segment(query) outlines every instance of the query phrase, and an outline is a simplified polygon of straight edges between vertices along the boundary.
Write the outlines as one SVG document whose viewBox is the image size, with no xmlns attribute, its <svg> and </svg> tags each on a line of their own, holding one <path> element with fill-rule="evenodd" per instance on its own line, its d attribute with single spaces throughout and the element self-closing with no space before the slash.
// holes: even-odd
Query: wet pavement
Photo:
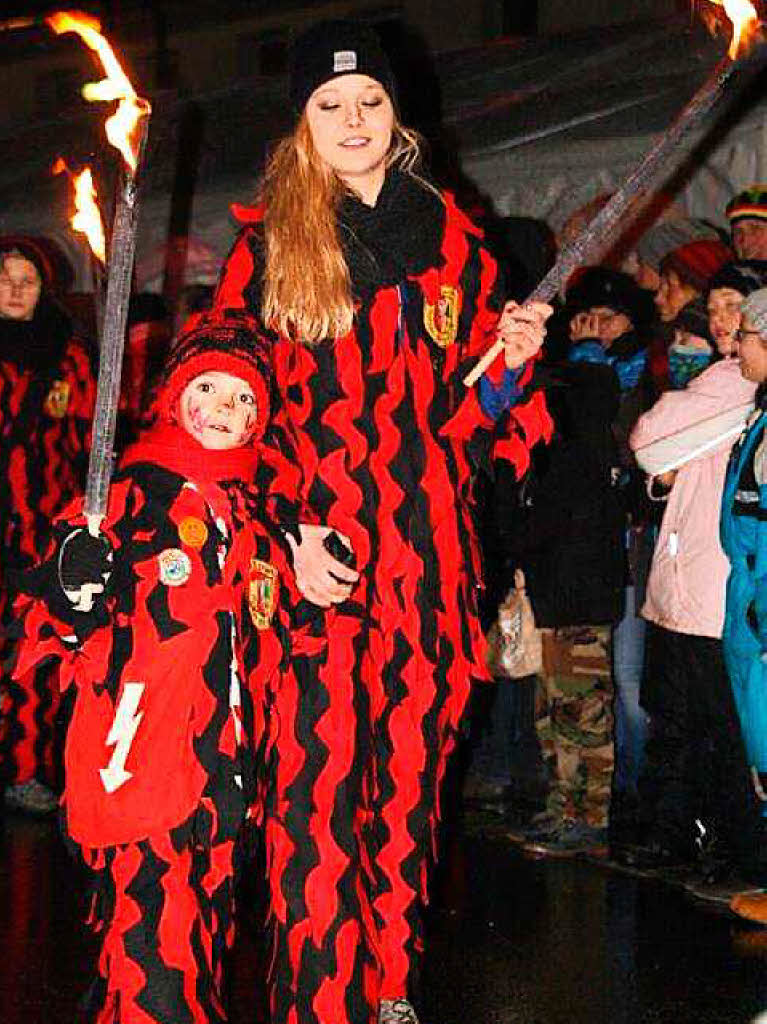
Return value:
<svg viewBox="0 0 767 1024">
<path fill-rule="evenodd" d="M 499 834 L 475 828 L 455 834 L 436 882 L 435 900 L 429 914 L 429 944 L 423 979 L 422 1024 L 740 1024 L 767 1006 L 767 931 L 695 902 L 679 889 L 579 861 L 530 860 Z M 0 1024 L 75 1024 L 78 999 L 87 985 L 94 946 L 79 919 L 83 908 L 82 883 L 52 823 L 7 816 L 0 835 Z M 233 969 L 232 1024 L 254 1024 L 262 1019 L 257 932 L 246 924 L 240 930 Z"/>
</svg>

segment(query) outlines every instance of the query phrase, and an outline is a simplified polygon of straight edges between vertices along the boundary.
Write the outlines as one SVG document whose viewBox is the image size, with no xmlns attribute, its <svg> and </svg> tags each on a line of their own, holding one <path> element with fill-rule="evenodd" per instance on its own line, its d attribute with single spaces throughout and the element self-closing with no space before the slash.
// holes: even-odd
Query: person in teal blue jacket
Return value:
<svg viewBox="0 0 767 1024">
<path fill-rule="evenodd" d="M 743 302 L 741 327 L 738 332 L 741 372 L 744 377 L 759 384 L 756 396 L 756 407 L 731 455 L 723 496 L 721 527 L 722 546 L 732 564 L 727 589 L 723 642 L 725 661 L 732 686 L 757 804 L 758 827 L 745 840 L 753 845 L 748 860 L 762 883 L 767 876 L 767 709 L 767 287 L 751 293 Z M 733 909 L 747 917 L 767 923 L 767 894 L 755 900 L 751 894 L 741 894 L 733 899 Z"/>
</svg>

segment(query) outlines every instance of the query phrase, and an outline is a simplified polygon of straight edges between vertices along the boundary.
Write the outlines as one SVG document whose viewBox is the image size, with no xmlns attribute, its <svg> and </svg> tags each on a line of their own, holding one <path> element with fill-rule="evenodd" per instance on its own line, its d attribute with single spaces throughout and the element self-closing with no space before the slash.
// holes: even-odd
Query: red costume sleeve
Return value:
<svg viewBox="0 0 767 1024">
<path fill-rule="evenodd" d="M 424 282 L 425 289 L 450 288 L 454 278 L 456 290 L 460 282 L 474 279 L 477 291 L 474 314 L 466 337 L 456 339 L 457 359 L 450 374 L 454 412 L 440 431 L 457 443 L 490 444 L 492 457 L 506 459 L 514 465 L 517 478 L 525 474 L 530 462 L 529 451 L 537 442 L 550 440 L 553 427 L 542 391 L 525 392 L 531 379 L 534 360 L 528 361 L 518 382 L 523 391 L 523 398 L 496 422 L 485 414 L 479 400 L 479 384 L 467 389 L 462 380 L 495 341 L 498 319 L 505 300 L 497 263 L 481 242 L 481 233 L 456 206 L 449 193 L 446 197 L 448 214 L 443 251 L 445 266 L 429 273 L 435 280 Z M 494 383 L 500 381 L 506 367 L 502 352 L 485 372 Z"/>
</svg>

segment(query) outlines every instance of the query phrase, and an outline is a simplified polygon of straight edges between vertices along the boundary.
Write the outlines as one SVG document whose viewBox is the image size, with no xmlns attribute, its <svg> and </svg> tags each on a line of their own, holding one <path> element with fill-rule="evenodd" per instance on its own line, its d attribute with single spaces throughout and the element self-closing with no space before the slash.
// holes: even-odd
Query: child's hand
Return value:
<svg viewBox="0 0 767 1024">
<path fill-rule="evenodd" d="M 59 550 L 58 559 L 58 572 L 61 588 L 75 610 L 82 612 L 92 611 L 95 596 L 103 592 L 112 572 L 113 552 L 109 542 L 102 534 L 94 538 L 85 527 L 73 529 L 64 539 Z"/>
<path fill-rule="evenodd" d="M 301 543 L 297 543 L 291 534 L 287 535 L 292 551 L 294 572 L 298 589 L 306 599 L 322 608 L 328 608 L 347 600 L 355 583 L 359 577 L 359 573 L 333 556 L 326 543 L 328 536 L 334 533 L 344 549 L 351 553 L 351 543 L 348 538 L 329 527 L 300 524 Z"/>
</svg>

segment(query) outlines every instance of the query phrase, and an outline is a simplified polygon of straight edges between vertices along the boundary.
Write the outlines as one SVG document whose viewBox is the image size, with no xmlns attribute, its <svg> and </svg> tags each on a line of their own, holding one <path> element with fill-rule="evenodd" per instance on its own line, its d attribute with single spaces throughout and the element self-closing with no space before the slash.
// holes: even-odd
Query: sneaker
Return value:
<svg viewBox="0 0 767 1024">
<path fill-rule="evenodd" d="M 33 778 L 25 782 L 12 784 L 5 789 L 4 798 L 5 807 L 35 815 L 48 815 L 57 809 L 59 801 L 55 793 L 48 787 L 34 778 Z"/>
<path fill-rule="evenodd" d="M 532 835 L 525 844 L 525 851 L 543 856 L 568 857 L 584 854 L 595 856 L 607 856 L 607 829 L 595 827 L 582 822 L 565 819 L 555 831 L 537 837 Z"/>
<path fill-rule="evenodd" d="M 378 1024 L 420 1024 L 415 1011 L 410 1002 L 404 999 L 398 999 L 394 1000 L 381 1000 L 379 1006 Z"/>
</svg>

